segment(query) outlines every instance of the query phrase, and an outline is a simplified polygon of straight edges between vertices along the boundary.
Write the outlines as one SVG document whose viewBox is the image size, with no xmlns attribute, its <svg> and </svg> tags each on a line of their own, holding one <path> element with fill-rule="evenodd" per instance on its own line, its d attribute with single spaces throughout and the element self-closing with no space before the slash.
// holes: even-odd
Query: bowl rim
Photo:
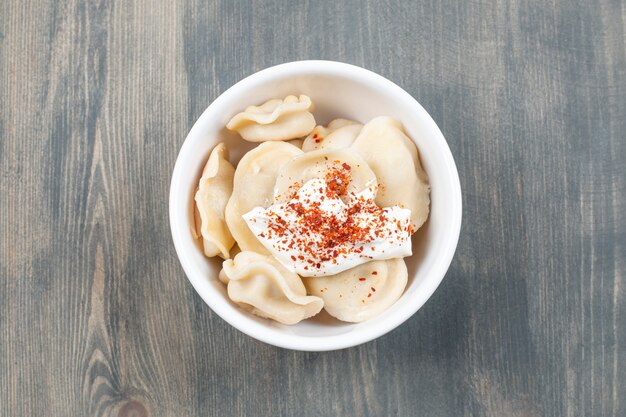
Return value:
<svg viewBox="0 0 626 417">
<path fill-rule="evenodd" d="M 457 247 L 460 234 L 462 218 L 462 198 L 460 182 L 455 162 L 447 142 L 439 128 L 432 118 L 416 99 L 405 90 L 387 78 L 359 66 L 336 61 L 318 60 L 302 60 L 275 65 L 251 74 L 230 87 L 209 104 L 191 128 L 179 150 L 174 167 L 170 184 L 169 201 L 169 216 L 171 233 L 177 256 L 188 280 L 210 309 L 232 326 L 247 335 L 265 343 L 283 348 L 302 351 L 326 351 L 342 349 L 363 344 L 384 335 L 402 324 L 417 312 L 433 294 L 440 284 L 449 268 Z M 413 303 L 380 321 L 374 327 L 330 336 L 305 336 L 283 333 L 278 338 L 264 326 L 247 317 L 243 320 L 239 317 L 227 314 L 234 308 L 224 297 L 211 297 L 206 292 L 209 287 L 205 277 L 200 278 L 191 260 L 185 250 L 182 231 L 189 230 L 187 214 L 176 211 L 178 197 L 185 186 L 184 175 L 186 168 L 183 158 L 189 151 L 191 144 L 190 138 L 196 135 L 203 120 L 209 118 L 212 110 L 220 106 L 225 97 L 275 79 L 282 79 L 305 74 L 328 75 L 348 75 L 373 83 L 390 90 L 391 94 L 403 100 L 403 104 L 411 107 L 427 125 L 428 129 L 437 140 L 437 146 L 441 148 L 452 187 L 448 192 L 454 206 L 449 221 L 452 226 L 451 231 L 442 245 L 444 250 L 431 268 L 420 292 L 416 295 Z"/>
</svg>

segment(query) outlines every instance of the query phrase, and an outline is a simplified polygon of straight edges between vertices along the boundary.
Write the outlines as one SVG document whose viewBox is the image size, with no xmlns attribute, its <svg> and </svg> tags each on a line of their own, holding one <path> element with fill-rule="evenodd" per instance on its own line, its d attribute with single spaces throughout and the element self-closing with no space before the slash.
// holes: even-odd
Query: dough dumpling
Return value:
<svg viewBox="0 0 626 417">
<path fill-rule="evenodd" d="M 348 148 L 342 149 L 323 149 L 302 154 L 293 158 L 282 167 L 277 178 L 274 194 L 277 202 L 287 202 L 298 189 L 308 181 L 315 178 L 325 179 L 331 189 L 335 190 L 343 200 L 350 192 L 357 193 L 372 185 L 376 188 L 377 182 L 376 176 L 365 161 L 355 152 Z M 337 183 L 333 185 L 328 181 L 336 181 L 336 172 L 346 176 L 347 183 Z"/>
<path fill-rule="evenodd" d="M 228 151 L 224 143 L 220 143 L 213 150 L 203 170 L 195 196 L 196 210 L 196 224 L 197 236 L 202 238 L 205 256 L 210 257 L 218 255 L 225 259 L 229 258 L 229 251 L 235 242 L 229 230 L 225 220 L 225 207 L 232 193 L 235 169 L 228 159 Z"/>
<path fill-rule="evenodd" d="M 308 152 L 315 150 L 333 148 L 340 148 L 349 147 L 353 142 L 360 132 L 363 126 L 357 122 L 345 119 L 335 119 L 329 123 L 327 127 L 321 126 L 316 126 L 311 133 L 307 136 L 302 145 L 303 151 Z"/>
<path fill-rule="evenodd" d="M 302 278 L 309 294 L 321 297 L 324 301 L 324 309 L 332 316 L 340 320 L 348 322 L 361 322 L 372 318 L 380 314 L 398 300 L 406 287 L 408 274 L 404 260 L 399 258 L 389 260 L 377 261 L 371 261 L 335 275 L 330 276 Z"/>
<path fill-rule="evenodd" d="M 227 283 L 227 290 L 229 298 L 245 309 L 258 316 L 272 319 L 285 324 L 295 324 L 320 312 L 324 304 L 321 298 L 314 296 L 307 296 L 305 287 L 298 275 L 286 269 L 271 256 L 265 256 L 252 252 L 241 252 L 233 258 L 223 262 L 223 268 L 220 274 L 220 280 Z"/>
<path fill-rule="evenodd" d="M 286 142 L 266 142 L 246 153 L 237 166 L 234 176 L 233 192 L 226 206 L 225 215 L 226 222 L 232 235 L 237 242 L 242 251 L 252 251 L 263 254 L 270 254 L 248 227 L 242 215 L 259 206 L 266 208 L 273 204 L 273 192 L 278 172 L 286 163 L 294 157 L 303 153 L 300 149 Z"/>
<path fill-rule="evenodd" d="M 351 147 L 355 151 L 363 157 L 377 177 L 379 185 L 379 189 L 375 201 L 380 207 L 387 207 L 397 205 L 411 210 L 411 221 L 416 231 L 428 218 L 430 201 L 429 197 L 430 187 L 428 183 L 428 178 L 420 163 L 418 151 L 415 145 L 406 135 L 400 122 L 388 117 L 378 117 L 373 119 L 365 125 Z"/>
<path fill-rule="evenodd" d="M 315 127 L 315 120 L 312 112 L 313 104 L 310 98 L 305 95 L 296 96 L 290 95 L 283 100 L 279 99 L 272 99 L 259 106 L 249 106 L 244 111 L 234 116 L 226 125 L 229 130 L 236 131 L 246 140 L 251 142 L 282 141 L 303 137 L 309 134 Z"/>
</svg>

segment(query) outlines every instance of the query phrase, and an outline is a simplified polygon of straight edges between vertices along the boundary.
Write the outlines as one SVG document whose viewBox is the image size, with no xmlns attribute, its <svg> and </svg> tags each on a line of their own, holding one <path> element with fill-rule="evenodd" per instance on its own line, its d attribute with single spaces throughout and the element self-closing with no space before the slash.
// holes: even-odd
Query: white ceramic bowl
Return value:
<svg viewBox="0 0 626 417">
<path fill-rule="evenodd" d="M 180 150 L 172 176 L 169 207 L 171 231 L 178 256 L 191 284 L 212 310 L 237 329 L 261 341 L 284 348 L 309 351 L 327 351 L 358 345 L 376 338 L 392 330 L 413 315 L 430 297 L 443 279 L 453 257 L 460 233 L 462 209 L 461 192 L 457 170 L 449 148 L 437 125 L 417 101 L 400 87 L 383 77 L 360 67 L 331 61 L 298 61 L 275 66 L 256 73 L 235 84 L 216 99 L 202 114 L 189 133 Z M 409 282 L 403 295 L 395 304 L 378 317 L 359 324 L 342 323 L 324 313 L 296 325 L 288 326 L 254 316 L 241 309 L 228 299 L 224 285 L 217 279 L 222 263 L 217 259 L 209 260 L 203 256 L 201 245 L 192 237 L 193 213 L 193 195 L 202 169 L 212 148 L 220 141 L 225 141 L 231 152 L 231 162 L 237 163 L 243 154 L 254 146 L 228 131 L 224 127 L 230 118 L 248 105 L 259 104 L 271 98 L 282 98 L 290 94 L 305 94 L 311 97 L 315 105 L 315 117 L 319 125 L 338 117 L 353 119 L 364 123 L 376 116 L 385 115 L 399 119 L 418 148 L 423 166 L 429 176 L 431 187 L 431 210 L 429 221 L 415 234 L 413 242 L 414 255 L 406 259 L 409 272 Z"/>
</svg>

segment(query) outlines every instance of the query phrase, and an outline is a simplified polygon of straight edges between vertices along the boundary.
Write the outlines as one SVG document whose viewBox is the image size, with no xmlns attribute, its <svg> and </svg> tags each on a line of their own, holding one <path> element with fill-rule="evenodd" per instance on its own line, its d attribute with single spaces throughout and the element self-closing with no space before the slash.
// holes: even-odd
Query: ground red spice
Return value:
<svg viewBox="0 0 626 417">
<path fill-rule="evenodd" d="M 340 197 L 347 197 L 347 189 L 351 179 L 350 176 L 349 170 L 338 168 L 340 167 L 333 167 L 325 174 L 325 180 L 327 184 L 328 188 L 327 187 L 328 192 L 327 197 L 332 198 L 336 195 Z"/>
</svg>

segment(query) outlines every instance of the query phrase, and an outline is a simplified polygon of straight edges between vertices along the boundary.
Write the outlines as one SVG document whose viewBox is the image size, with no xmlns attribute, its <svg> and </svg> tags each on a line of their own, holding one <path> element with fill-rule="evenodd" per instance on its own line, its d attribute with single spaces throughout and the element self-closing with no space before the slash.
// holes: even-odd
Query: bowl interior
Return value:
<svg viewBox="0 0 626 417">
<path fill-rule="evenodd" d="M 448 147 L 440 131 L 427 113 L 408 93 L 382 77 L 360 68 L 344 64 L 314 61 L 304 61 L 270 68 L 245 79 L 231 88 L 214 101 L 195 124 L 181 149 L 174 172 L 170 200 L 170 212 L 172 231 L 178 254 L 187 275 L 198 292 L 211 308 L 227 321 L 244 332 L 260 340 L 279 346 L 304 350 L 329 350 L 359 344 L 381 335 L 397 326 L 413 314 L 432 294 L 445 274 L 455 249 L 460 228 L 461 204 L 458 176 Z M 424 169 L 428 173 L 431 185 L 431 211 L 428 222 L 413 236 L 413 257 L 406 258 L 409 275 L 409 282 L 403 296 L 390 308 L 378 317 L 364 323 L 354 324 L 340 322 L 324 313 L 296 325 L 288 326 L 256 317 L 243 311 L 228 299 L 225 287 L 217 278 L 221 265 L 221 260 L 204 258 L 200 245 L 192 238 L 191 229 L 193 222 L 193 194 L 202 169 L 213 147 L 222 140 L 228 146 L 232 163 L 237 163 L 244 153 L 256 145 L 247 142 L 226 130 L 224 126 L 232 116 L 248 105 L 261 103 L 272 98 L 282 98 L 289 94 L 310 96 L 315 105 L 314 115 L 318 124 L 327 124 L 330 120 L 341 117 L 365 123 L 374 117 L 384 115 L 394 117 L 402 122 L 410 138 L 417 144 Z"/>
</svg>

